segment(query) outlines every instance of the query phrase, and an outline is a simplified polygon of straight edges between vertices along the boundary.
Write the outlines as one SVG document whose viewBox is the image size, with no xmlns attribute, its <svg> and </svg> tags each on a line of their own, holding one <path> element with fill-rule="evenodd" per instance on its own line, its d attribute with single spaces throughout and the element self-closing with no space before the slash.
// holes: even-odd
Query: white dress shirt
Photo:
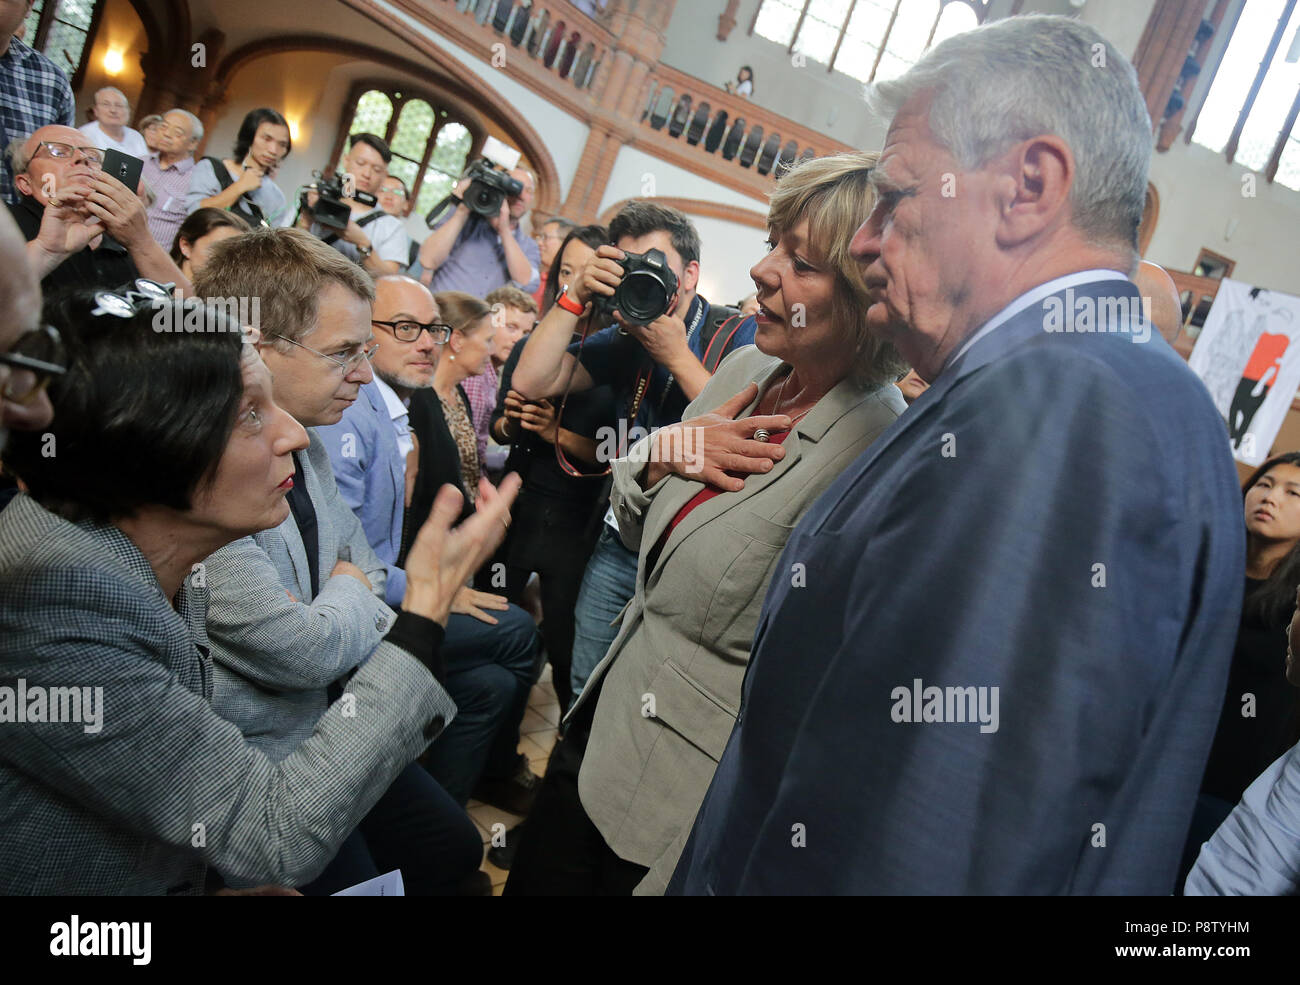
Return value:
<svg viewBox="0 0 1300 985">
<path fill-rule="evenodd" d="M 382 396 L 391 417 L 398 444 L 402 457 L 402 467 L 405 471 L 406 457 L 414 448 L 414 442 L 411 433 L 407 403 L 376 373 L 373 379 Z"/>
</svg>

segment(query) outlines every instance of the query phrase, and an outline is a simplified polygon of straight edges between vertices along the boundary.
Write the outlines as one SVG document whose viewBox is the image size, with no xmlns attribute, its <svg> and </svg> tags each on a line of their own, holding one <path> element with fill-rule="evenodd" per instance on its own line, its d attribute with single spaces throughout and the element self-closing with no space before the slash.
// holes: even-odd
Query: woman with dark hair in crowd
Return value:
<svg viewBox="0 0 1300 985">
<path fill-rule="evenodd" d="M 274 109 L 260 108 L 249 112 L 241 123 L 230 159 L 206 157 L 197 162 L 192 171 L 186 210 L 191 213 L 202 207 L 232 210 L 252 225 L 287 226 L 294 216 L 284 193 L 272 179 L 292 148 L 290 129 L 284 117 Z"/>
<path fill-rule="evenodd" d="M 892 347 L 869 332 L 865 315 L 873 300 L 849 247 L 859 224 L 875 205 L 870 175 L 877 155 L 852 153 L 805 161 L 780 178 L 770 196 L 769 251 L 751 270 L 760 305 L 754 346 L 737 349 L 721 365 L 677 425 L 657 431 L 613 463 L 613 505 L 623 542 L 640 553 L 635 595 L 623 614 L 617 637 L 566 717 L 565 740 L 555 748 L 506 885 L 507 894 L 619 894 L 664 891 L 735 722 L 743 679 L 764 595 L 777 570 L 778 559 L 795 524 L 827 487 L 906 407 L 894 385 L 904 366 Z M 614 290 L 600 250 L 569 290 L 579 304 Z"/>
<path fill-rule="evenodd" d="M 212 332 L 157 333 L 153 298 L 70 294 L 49 315 L 66 348 L 67 370 L 47 385 L 55 417 L 45 432 L 15 432 L 3 460 L 27 487 L 0 515 L 0 679 L 24 693 L 24 718 L 5 724 L 0 756 L 0 894 L 199 894 L 223 881 L 246 892 L 303 884 L 315 877 L 394 779 L 436 736 L 456 709 L 437 680 L 441 639 L 454 593 L 500 538 L 516 480 L 483 495 L 478 513 L 464 527 L 448 531 L 460 498 L 444 490 L 407 558 L 407 586 L 402 609 L 387 637 L 346 686 L 339 703 L 365 713 L 330 710 L 299 749 L 274 764 L 211 708 L 212 669 L 204 627 L 207 591 L 202 561 L 223 545 L 286 520 L 296 450 L 307 447 L 305 430 L 272 401 L 270 375 L 252 347 L 240 344 L 240 327 L 212 308 L 202 313 Z M 183 324 L 195 300 L 174 303 L 173 324 Z"/>
<path fill-rule="evenodd" d="M 1271 457 L 1255 470 L 1243 486 L 1247 549 L 1244 598 L 1239 630 L 1220 719 L 1205 771 L 1180 874 L 1179 886 L 1195 861 L 1202 845 L 1229 815 L 1249 785 L 1300 738 L 1300 693 L 1287 680 L 1288 628 L 1297 605 L 1297 592 L 1300 587 L 1300 451 Z"/>
<path fill-rule="evenodd" d="M 206 263 L 211 248 L 221 241 L 251 230 L 249 224 L 236 213 L 216 208 L 201 208 L 189 215 L 179 227 L 170 252 L 171 258 L 192 283 Z"/>
<path fill-rule="evenodd" d="M 753 72 L 750 65 L 742 65 L 738 71 L 737 79 L 734 83 L 730 82 L 724 83 L 724 87 L 728 92 L 732 92 L 745 98 L 751 98 L 753 93 Z"/>
<path fill-rule="evenodd" d="M 513 372 L 529 339 L 519 340 L 501 371 L 497 404 L 490 425 L 493 437 L 501 444 L 512 447 L 504 470 L 519 473 L 524 482 L 514 515 L 514 524 L 500 555 L 506 566 L 506 597 L 522 606 L 525 586 L 534 571 L 539 577 L 543 618 L 540 628 L 553 672 L 552 678 L 561 711 L 567 709 L 572 697 L 569 676 L 574 634 L 574 611 L 584 571 L 597 537 L 604 484 L 598 477 L 580 478 L 564 468 L 557 458 L 557 444 L 575 472 L 596 472 L 596 429 L 616 416 L 612 388 L 598 387 L 569 396 L 560 421 L 560 400 L 529 401 L 512 388 Z M 591 225 L 570 229 L 553 259 L 546 285 L 545 308 L 553 304 L 558 292 L 571 283 L 598 247 L 609 242 L 605 226 Z"/>
</svg>

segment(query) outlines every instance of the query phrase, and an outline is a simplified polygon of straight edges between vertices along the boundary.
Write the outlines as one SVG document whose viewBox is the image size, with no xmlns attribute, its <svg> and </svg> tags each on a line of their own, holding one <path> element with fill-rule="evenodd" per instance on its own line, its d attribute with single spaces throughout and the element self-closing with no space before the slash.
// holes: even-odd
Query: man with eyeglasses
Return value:
<svg viewBox="0 0 1300 985">
<path fill-rule="evenodd" d="M 539 309 L 543 306 L 549 273 L 555 256 L 568 232 L 575 228 L 575 224 L 569 220 L 561 217 L 553 217 L 542 224 L 539 230 L 533 236 L 538 245 L 540 254 L 540 281 L 537 289 L 532 296 Z"/>
<path fill-rule="evenodd" d="M 157 196 L 148 211 L 149 232 L 162 249 L 170 251 L 178 231 L 187 216 L 187 198 L 195 162 L 193 152 L 204 133 L 204 126 L 197 117 L 185 110 L 177 108 L 166 113 L 156 128 L 158 150 L 145 157 L 141 176 Z"/>
<path fill-rule="evenodd" d="M 67 288 L 113 288 L 141 277 L 164 283 L 173 283 L 189 294 L 190 282 L 150 234 L 145 207 L 135 192 L 102 170 L 103 153 L 75 128 L 47 125 L 22 142 L 14 141 L 9 149 L 20 200 L 9 208 L 28 242 L 27 256 L 47 295 Z"/>
<path fill-rule="evenodd" d="M 34 0 L 0 0 L 0 133 L 6 136 L 29 134 L 46 125 L 55 123 L 71 126 L 74 121 L 75 102 L 66 75 L 53 61 L 16 37 L 33 6 Z M 8 157 L 0 161 L 0 196 L 7 205 L 19 201 Z"/>
<path fill-rule="evenodd" d="M 295 454 L 295 474 L 287 497 L 291 513 L 279 526 L 225 546 L 202 564 L 210 599 L 206 625 L 214 662 L 212 707 L 273 761 L 281 761 L 310 736 L 339 689 L 376 648 L 396 618 L 386 599 L 386 569 L 338 488 L 319 429 L 338 422 L 373 378 L 370 362 L 376 351 L 372 319 L 373 282 L 363 270 L 302 229 L 262 229 L 218 243 L 196 281 L 206 297 L 260 297 L 260 355 L 273 376 L 273 400 L 308 430 L 309 448 Z M 375 873 L 400 867 L 408 895 L 482 890 L 476 871 L 482 850 L 466 843 L 474 828 L 462 809 L 417 763 L 410 763 L 349 838 L 322 875 L 302 891 L 309 895 L 329 894 Z"/>
<path fill-rule="evenodd" d="M 407 408 L 415 391 L 430 388 L 441 351 L 451 334 L 429 290 L 411 277 L 392 275 L 378 278 L 372 321 L 377 347 L 373 363 L 375 379 L 361 388 L 361 397 L 344 412 L 340 422 L 316 431 L 328 450 L 340 494 L 359 518 L 371 547 L 386 565 L 388 603 L 399 603 L 405 587 L 403 539 L 406 504 L 417 466 L 426 482 L 459 484 L 459 452 L 450 432 L 440 421 L 421 430 L 423 447 L 416 448 Z M 426 765 L 433 777 L 462 804 L 472 795 L 518 815 L 526 813 L 536 792 L 516 762 L 519 720 L 525 710 L 514 699 L 535 680 L 539 637 L 531 617 L 503 597 L 464 586 L 455 600 L 441 652 L 447 667 L 446 684 L 459 713 L 430 750 Z"/>
</svg>

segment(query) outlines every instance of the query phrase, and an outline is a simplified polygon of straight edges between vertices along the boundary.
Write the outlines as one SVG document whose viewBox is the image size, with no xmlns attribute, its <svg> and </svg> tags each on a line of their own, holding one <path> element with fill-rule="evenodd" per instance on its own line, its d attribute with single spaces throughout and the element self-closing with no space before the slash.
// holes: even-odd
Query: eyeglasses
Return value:
<svg viewBox="0 0 1300 985">
<path fill-rule="evenodd" d="M 378 348 L 378 343 L 372 340 L 368 346 L 342 358 L 324 353 L 281 335 L 268 335 L 267 338 L 277 338 L 303 349 L 331 362 L 341 369 L 343 375 L 346 376 L 357 368 L 363 360 L 368 362 L 372 360 Z"/>
<path fill-rule="evenodd" d="M 96 305 L 91 314 L 96 316 L 109 315 L 121 318 L 131 318 L 144 308 L 156 308 L 158 302 L 172 298 L 175 284 L 164 284 L 144 278 L 139 278 L 112 291 L 99 291 L 94 294 Z"/>
<path fill-rule="evenodd" d="M 8 378 L 0 389 L 0 397 L 9 402 L 22 405 L 30 403 L 44 390 L 53 376 L 66 374 L 66 357 L 59 333 L 49 325 L 23 334 L 8 352 L 0 353 L 0 364 L 9 367 Z"/>
<path fill-rule="evenodd" d="M 94 147 L 75 146 L 63 142 L 53 141 L 41 141 L 38 146 L 37 155 L 43 147 L 52 159 L 61 160 L 73 159 L 79 154 L 97 169 L 102 168 L 104 152 Z"/>
<path fill-rule="evenodd" d="M 450 339 L 453 329 L 449 324 L 434 322 L 423 324 L 409 320 L 395 321 L 384 321 L 372 320 L 372 324 L 381 325 L 389 329 L 398 341 L 411 343 L 416 342 L 420 336 L 421 332 L 427 331 L 435 345 L 443 345 Z"/>
</svg>

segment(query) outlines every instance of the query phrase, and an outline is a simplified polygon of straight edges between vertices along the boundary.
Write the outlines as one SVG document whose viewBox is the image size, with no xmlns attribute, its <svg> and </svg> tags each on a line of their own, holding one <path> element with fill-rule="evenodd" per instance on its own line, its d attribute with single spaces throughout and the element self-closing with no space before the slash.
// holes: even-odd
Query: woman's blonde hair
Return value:
<svg viewBox="0 0 1300 985">
<path fill-rule="evenodd" d="M 859 264 L 849 253 L 854 234 L 873 209 L 875 198 L 869 176 L 879 157 L 876 153 L 854 152 L 806 160 L 794 166 L 779 178 L 771 195 L 768 219 L 769 228 L 778 236 L 807 219 L 809 245 L 819 261 L 828 265 L 836 273 L 832 299 L 832 325 L 852 334 L 855 354 L 848 378 L 865 387 L 894 382 L 908 367 L 891 344 L 869 333 L 865 314 L 872 301 L 863 281 Z"/>
</svg>

